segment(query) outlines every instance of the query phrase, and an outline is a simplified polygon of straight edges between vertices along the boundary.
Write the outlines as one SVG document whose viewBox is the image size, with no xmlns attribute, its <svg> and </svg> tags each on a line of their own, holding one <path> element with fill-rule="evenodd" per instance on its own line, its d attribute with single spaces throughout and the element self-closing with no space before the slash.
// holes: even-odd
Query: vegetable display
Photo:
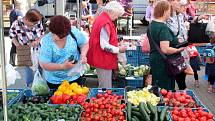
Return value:
<svg viewBox="0 0 215 121">
<path fill-rule="evenodd" d="M 171 116 L 173 120 L 174 121 L 214 121 L 214 116 L 213 114 L 202 109 L 203 108 L 193 109 L 191 108 L 181 109 L 177 107 L 174 107 L 173 110 L 169 111 L 171 112 Z"/>
<path fill-rule="evenodd" d="M 147 87 L 146 87 L 140 90 L 135 90 L 129 91 L 127 92 L 128 102 L 130 102 L 134 105 L 136 106 L 140 104 L 140 102 L 146 102 L 144 103 L 148 102 L 152 102 L 150 103 L 155 106 L 159 103 L 160 99 L 160 97 L 158 97 L 154 94 L 150 92 L 149 93 L 149 89 L 152 87 L 149 86 Z"/>
<path fill-rule="evenodd" d="M 166 121 L 168 120 L 167 115 L 168 106 L 162 107 L 158 107 L 154 106 L 149 102 L 143 103 L 145 102 L 140 102 L 139 106 L 131 106 L 133 105 L 129 102 L 128 102 L 126 107 L 127 113 L 127 120 L 130 121 Z"/>
<path fill-rule="evenodd" d="M 112 94 L 112 91 L 110 90 L 106 90 L 108 91 L 104 94 L 100 94 L 99 92 L 96 97 L 92 97 L 88 102 L 86 102 L 82 105 L 84 108 L 85 112 L 83 112 L 82 116 L 80 121 L 125 121 L 125 113 L 123 112 L 125 107 L 125 103 L 122 102 L 123 96 L 121 95 Z"/>
<path fill-rule="evenodd" d="M 161 89 L 160 91 L 163 97 L 164 97 L 164 101 L 168 106 L 175 107 L 180 107 L 191 108 L 195 108 L 200 107 L 200 105 L 196 103 L 196 102 L 193 98 L 193 97 L 188 94 L 187 93 L 186 91 L 182 92 L 170 92 L 172 91 L 167 92 L 165 89 Z"/>
<path fill-rule="evenodd" d="M 140 65 L 139 67 L 135 67 L 130 64 L 128 64 L 124 66 L 119 63 L 118 65 L 119 69 L 119 74 L 122 76 L 128 76 L 141 77 L 145 75 L 148 75 L 150 71 L 150 67 L 146 65 Z"/>
<path fill-rule="evenodd" d="M 69 121 L 77 121 L 81 112 L 81 108 L 76 106 L 68 107 L 70 106 L 59 106 L 61 105 L 55 106 L 50 106 L 46 104 L 38 104 L 28 103 L 24 104 L 20 103 L 18 103 L 8 108 L 8 116 L 9 120 L 14 121 L 56 121 L 60 120 Z M 0 114 L 2 115 L 3 113 L 2 111 Z M 3 118 L 2 116 L 1 119 Z"/>
</svg>

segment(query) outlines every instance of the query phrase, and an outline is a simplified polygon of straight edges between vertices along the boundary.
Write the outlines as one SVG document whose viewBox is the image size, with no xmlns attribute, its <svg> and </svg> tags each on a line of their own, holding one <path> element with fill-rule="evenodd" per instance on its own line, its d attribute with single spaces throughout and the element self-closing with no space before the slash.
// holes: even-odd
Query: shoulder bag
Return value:
<svg viewBox="0 0 215 121">
<path fill-rule="evenodd" d="M 164 59 L 165 61 L 166 69 L 168 73 L 168 75 L 174 76 L 182 72 L 187 68 L 183 57 L 181 54 L 182 53 L 178 53 L 176 54 L 172 57 L 168 57 L 162 52 L 160 48 L 152 38 L 151 35 L 150 25 L 148 29 L 149 34 L 148 32 L 149 36 L 149 39 L 153 44 L 158 51 Z"/>
<path fill-rule="evenodd" d="M 32 65 L 31 54 L 31 49 L 30 45 L 24 44 L 25 45 L 18 46 L 16 47 L 17 57 L 17 65 L 20 66 L 32 66 L 33 64 Z M 26 31 L 22 26 L 19 20 L 18 23 L 23 30 L 26 35 L 27 39 L 29 39 L 29 38 Z M 18 36 L 17 39 L 18 41 Z"/>
</svg>

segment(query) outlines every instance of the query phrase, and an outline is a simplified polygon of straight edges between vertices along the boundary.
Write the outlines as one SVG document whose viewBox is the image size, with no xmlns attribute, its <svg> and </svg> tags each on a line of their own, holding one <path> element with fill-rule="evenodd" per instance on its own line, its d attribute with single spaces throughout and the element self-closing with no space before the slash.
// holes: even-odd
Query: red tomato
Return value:
<svg viewBox="0 0 215 121">
<path fill-rule="evenodd" d="M 173 110 L 172 113 L 176 115 L 180 114 L 179 113 L 179 111 L 177 110 Z"/>
<path fill-rule="evenodd" d="M 213 119 L 209 119 L 206 121 L 215 121 Z"/>
<path fill-rule="evenodd" d="M 112 94 L 112 90 L 107 90 L 107 94 L 110 95 Z"/>
<path fill-rule="evenodd" d="M 213 117 L 214 117 L 212 113 L 208 113 L 207 115 L 208 119 L 213 119 Z"/>
<path fill-rule="evenodd" d="M 173 121 L 177 121 L 178 120 L 178 116 L 174 114 L 172 114 Z"/>
<path fill-rule="evenodd" d="M 185 121 L 184 118 L 178 117 L 178 121 Z"/>
<path fill-rule="evenodd" d="M 167 94 L 167 90 L 163 89 L 161 89 L 160 92 L 162 95 L 163 96 L 165 96 Z"/>
</svg>

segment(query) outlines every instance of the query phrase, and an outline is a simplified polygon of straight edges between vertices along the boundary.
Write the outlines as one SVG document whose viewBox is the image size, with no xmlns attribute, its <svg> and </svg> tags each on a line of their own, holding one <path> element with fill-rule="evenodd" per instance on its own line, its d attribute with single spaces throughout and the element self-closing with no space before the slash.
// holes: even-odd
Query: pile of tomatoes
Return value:
<svg viewBox="0 0 215 121">
<path fill-rule="evenodd" d="M 209 113 L 205 111 L 201 108 L 193 109 L 193 110 L 190 108 L 181 109 L 177 107 L 174 107 L 172 111 L 170 111 L 172 116 L 173 121 L 214 121 L 213 118 L 214 118 L 213 114 L 209 112 Z"/>
<path fill-rule="evenodd" d="M 83 106 L 85 110 L 82 114 L 81 121 L 125 121 L 124 111 L 126 104 L 122 102 L 123 96 L 124 95 L 120 95 L 112 94 L 112 92 L 111 90 L 107 90 L 106 93 L 102 94 L 97 94 L 97 96 L 90 99 L 81 106 Z"/>
<path fill-rule="evenodd" d="M 195 108 L 200 107 L 196 102 L 190 95 L 185 92 L 174 92 L 168 91 L 164 89 L 161 89 L 160 93 L 161 93 L 164 98 L 164 102 L 169 106 L 174 107 L 182 107 L 191 108 Z"/>
</svg>

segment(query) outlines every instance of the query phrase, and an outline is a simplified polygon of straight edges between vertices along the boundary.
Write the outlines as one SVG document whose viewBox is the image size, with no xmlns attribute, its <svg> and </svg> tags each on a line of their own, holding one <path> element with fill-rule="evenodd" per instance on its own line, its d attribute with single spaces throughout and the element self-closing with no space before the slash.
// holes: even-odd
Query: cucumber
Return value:
<svg viewBox="0 0 215 121">
<path fill-rule="evenodd" d="M 140 109 L 140 111 L 143 117 L 144 121 L 150 121 L 150 117 L 145 110 L 144 105 L 146 103 L 142 102 L 141 102 L 139 107 Z"/>
<path fill-rule="evenodd" d="M 146 103 L 143 103 L 143 106 L 145 110 L 149 115 L 151 112 L 147 106 Z"/>
<path fill-rule="evenodd" d="M 153 119 L 153 121 L 158 121 L 158 114 L 157 107 L 153 108 L 155 109 L 155 113 Z"/>
<path fill-rule="evenodd" d="M 134 116 L 132 117 L 137 121 L 141 121 L 137 118 L 139 117 Z"/>
<path fill-rule="evenodd" d="M 140 119 L 142 119 L 142 114 L 141 113 L 136 111 L 132 111 L 132 116 L 135 116 L 139 118 Z"/>
<path fill-rule="evenodd" d="M 154 116 L 155 114 L 155 108 L 157 108 L 150 103 L 151 102 L 146 102 L 148 108 L 151 112 Z"/>
<path fill-rule="evenodd" d="M 160 117 L 160 121 L 164 121 L 165 118 L 167 113 L 167 109 L 170 107 L 166 106 L 165 106 L 161 112 Z"/>
<path fill-rule="evenodd" d="M 127 104 L 127 113 L 128 121 L 131 121 L 132 120 L 131 115 L 132 104 L 129 102 Z"/>
<path fill-rule="evenodd" d="M 132 107 L 132 111 L 136 111 L 139 112 L 139 108 L 137 107 Z"/>
<path fill-rule="evenodd" d="M 132 117 L 131 120 L 132 121 L 136 121 L 136 119 Z"/>
</svg>

